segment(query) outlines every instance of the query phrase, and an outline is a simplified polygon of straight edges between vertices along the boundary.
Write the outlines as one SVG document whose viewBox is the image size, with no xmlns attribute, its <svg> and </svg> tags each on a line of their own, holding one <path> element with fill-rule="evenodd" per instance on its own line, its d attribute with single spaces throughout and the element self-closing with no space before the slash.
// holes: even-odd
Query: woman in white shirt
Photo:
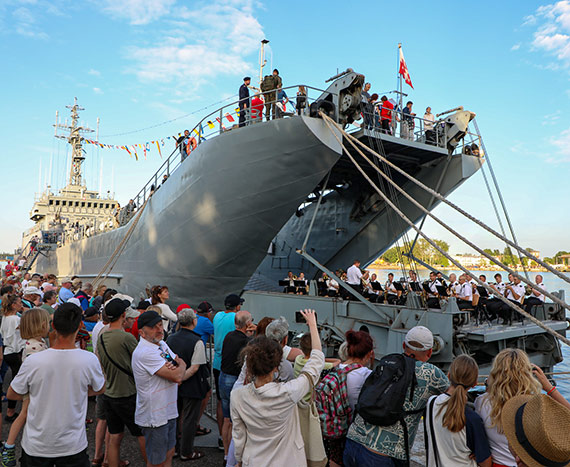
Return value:
<svg viewBox="0 0 570 467">
<path fill-rule="evenodd" d="M 159 314 L 163 317 L 163 326 L 165 330 L 169 330 L 169 324 L 171 324 L 172 328 L 177 321 L 177 316 L 165 302 L 169 299 L 169 290 L 167 286 L 156 286 L 152 288 L 151 297 L 151 304 L 159 307 L 161 311 Z"/>
<path fill-rule="evenodd" d="M 508 467 L 517 467 L 514 456 L 510 452 L 507 439 L 504 433 L 501 421 L 501 415 L 506 402 L 516 396 L 523 395 L 534 395 L 540 393 L 541 385 L 533 375 L 533 368 L 526 353 L 522 350 L 509 348 L 501 351 L 496 355 L 487 383 L 487 392 L 475 400 L 475 410 L 483 420 L 489 442 L 494 463 Z"/>
<path fill-rule="evenodd" d="M 432 396 L 428 401 L 425 419 L 426 423 L 425 437 L 428 441 L 427 460 L 427 467 L 444 467 L 448 466 L 459 467 L 491 467 L 493 462 L 484 426 L 480 416 L 467 406 L 467 391 L 477 384 L 478 374 L 478 366 L 474 359 L 466 354 L 461 354 L 452 363 L 448 374 L 450 385 L 446 392 L 438 396 Z"/>
<path fill-rule="evenodd" d="M 245 347 L 243 352 L 246 358 L 247 371 L 253 382 L 231 392 L 232 437 L 235 444 L 235 456 L 239 466 L 255 466 L 270 465 L 274 467 L 297 466 L 301 467 L 307 465 L 296 405 L 317 382 L 324 365 L 324 355 L 321 349 L 321 344 L 314 311 L 306 310 L 302 313 L 308 323 L 311 335 L 312 349 L 310 357 L 299 377 L 284 383 L 274 382 L 274 376 L 277 371 L 282 358 L 282 350 L 280 344 L 264 336 L 257 337 Z"/>
<path fill-rule="evenodd" d="M 21 338 L 19 329 L 20 323 L 20 318 L 16 313 L 22 313 L 24 309 L 21 298 L 14 294 L 7 294 L 2 299 L 2 321 L 0 327 L 0 333 L 2 337 L 4 346 L 4 360 L 10 368 L 12 373 L 12 380 L 18 374 L 22 361 L 22 351 L 26 342 Z M 6 421 L 13 422 L 16 418 L 18 414 L 15 413 L 16 401 L 9 399 L 6 417 Z"/>
</svg>

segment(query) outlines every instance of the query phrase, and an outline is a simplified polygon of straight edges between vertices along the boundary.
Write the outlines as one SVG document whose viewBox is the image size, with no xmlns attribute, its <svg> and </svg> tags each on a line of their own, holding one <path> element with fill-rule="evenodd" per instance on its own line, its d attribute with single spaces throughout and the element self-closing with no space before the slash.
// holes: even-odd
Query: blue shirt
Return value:
<svg viewBox="0 0 570 467">
<path fill-rule="evenodd" d="M 278 90 L 277 100 L 279 101 L 283 101 L 288 98 L 288 97 L 284 90 L 280 90 L 279 92 Z"/>
<path fill-rule="evenodd" d="M 74 297 L 74 295 L 72 291 L 62 286 L 59 293 L 59 297 L 58 302 L 59 304 L 67 302 L 69 299 Z"/>
<path fill-rule="evenodd" d="M 204 316 L 198 315 L 197 318 L 197 324 L 193 331 L 198 334 L 199 334 L 204 344 L 207 344 L 210 336 L 214 334 L 214 327 L 212 323 L 208 318 Z"/>
<path fill-rule="evenodd" d="M 214 317 L 213 323 L 214 333 L 214 353 L 213 368 L 221 371 L 221 357 L 223 341 L 228 333 L 235 330 L 235 312 L 229 312 L 219 311 Z"/>
</svg>

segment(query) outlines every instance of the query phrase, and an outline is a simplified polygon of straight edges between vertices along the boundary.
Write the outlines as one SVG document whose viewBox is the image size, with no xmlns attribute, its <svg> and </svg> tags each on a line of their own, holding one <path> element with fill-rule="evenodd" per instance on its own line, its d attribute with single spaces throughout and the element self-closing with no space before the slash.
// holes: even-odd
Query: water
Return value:
<svg viewBox="0 0 570 467">
<path fill-rule="evenodd" d="M 549 291 L 553 291 L 564 290 L 566 303 L 570 300 L 570 284 L 564 281 L 550 272 L 540 272 L 538 273 L 532 272 L 528 274 L 533 282 L 535 275 L 539 274 L 543 276 L 545 288 Z M 561 342 L 562 352 L 565 360 L 556 366 L 554 371 L 561 372 L 570 371 L 570 347 Z M 570 399 L 570 375 L 562 375 L 556 378 L 558 388 L 561 394 L 568 399 Z M 387 274 L 392 272 L 397 280 L 402 276 L 402 270 L 396 270 L 380 269 L 368 268 L 378 275 L 378 279 L 382 284 L 387 278 Z M 494 282 L 493 275 L 499 272 L 503 275 L 503 280 L 507 280 L 507 274 L 500 271 L 470 271 L 476 276 L 484 274 L 489 282 Z M 426 279 L 428 275 L 428 270 L 420 270 L 419 274 L 422 281 Z M 448 275 L 454 271 L 458 276 L 463 271 L 451 270 L 444 271 L 444 273 Z M 570 274 L 566 273 L 567 278 Z"/>
</svg>

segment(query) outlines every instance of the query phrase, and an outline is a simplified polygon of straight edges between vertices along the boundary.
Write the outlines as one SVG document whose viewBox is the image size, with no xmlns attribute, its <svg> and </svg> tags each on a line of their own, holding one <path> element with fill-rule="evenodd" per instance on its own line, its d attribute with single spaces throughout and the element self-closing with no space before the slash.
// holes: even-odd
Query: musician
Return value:
<svg viewBox="0 0 570 467">
<path fill-rule="evenodd" d="M 347 284 L 354 288 L 357 292 L 362 293 L 362 287 L 361 280 L 363 277 L 367 280 L 369 274 L 367 271 L 363 273 L 360 268 L 360 264 L 361 264 L 359 260 L 355 260 L 352 266 L 349 267 L 347 271 Z"/>
<path fill-rule="evenodd" d="M 420 293 L 421 295 L 421 287 L 419 282 L 417 278 L 417 274 L 412 270 L 409 271 L 408 287 L 408 291 L 410 292 L 414 292 L 419 295 Z M 415 289 L 416 287 L 416 291 L 414 291 L 414 289 L 411 284 L 416 284 Z"/>
<path fill-rule="evenodd" d="M 338 282 L 333 278 L 329 278 L 327 275 L 326 287 L 327 285 L 327 295 L 330 297 L 335 297 L 339 296 L 340 286 Z M 336 273 L 338 277 L 339 271 L 336 272 Z"/>
<path fill-rule="evenodd" d="M 457 294 L 457 304 L 460 310 L 472 308 L 473 295 L 472 286 L 470 282 L 469 282 L 464 274 L 459 277 L 459 286 Z"/>
<path fill-rule="evenodd" d="M 440 287 L 442 284 L 438 279 L 436 273 L 432 271 L 429 275 L 428 288 L 429 286 L 430 293 L 428 294 L 427 305 L 428 308 L 433 308 L 438 309 L 440 308 L 439 295 L 437 288 L 438 284 Z"/>
<path fill-rule="evenodd" d="M 328 275 L 324 272 L 322 272 L 321 277 L 317 279 L 317 288 L 318 296 L 327 296 L 327 287 Z"/>
<path fill-rule="evenodd" d="M 486 307 L 489 314 L 490 319 L 492 320 L 496 318 L 500 315 L 503 306 L 503 302 L 495 297 L 499 296 L 504 296 L 506 286 L 502 279 L 502 275 L 498 273 L 494 275 L 495 284 L 489 284 L 494 291 L 492 295 L 487 299 Z"/>
<path fill-rule="evenodd" d="M 460 285 L 458 281 L 455 273 L 451 273 L 449 276 L 448 293 L 451 297 L 452 296 L 456 297 L 459 290 Z"/>
<path fill-rule="evenodd" d="M 301 272 L 296 280 L 301 281 L 305 284 L 303 285 L 305 286 L 297 287 L 296 293 L 299 294 L 306 295 L 308 292 L 308 281 L 305 279 L 304 272 Z"/>
<path fill-rule="evenodd" d="M 285 286 L 284 293 L 296 293 L 297 291 L 294 282 L 297 278 L 292 272 L 293 271 L 289 271 L 287 277 L 283 280 L 289 282 L 289 286 Z"/>
<path fill-rule="evenodd" d="M 520 307 L 523 301 L 525 292 L 525 288 L 520 279 L 509 274 L 509 278 L 512 282 L 506 285 L 505 292 L 505 297 L 514 304 Z M 503 324 L 512 323 L 513 309 L 503 302 L 502 311 Z M 523 320 L 522 314 L 520 317 L 521 321 Z"/>
<path fill-rule="evenodd" d="M 543 305 L 545 301 L 545 296 L 540 292 L 532 287 L 530 296 L 524 300 L 525 310 L 530 314 L 533 306 Z M 535 275 L 535 282 L 538 287 L 546 291 L 546 289 L 543 283 L 543 279 L 542 275 Z"/>
<path fill-rule="evenodd" d="M 385 284 L 385 297 L 388 304 L 395 304 L 400 296 L 402 292 L 397 290 L 394 284 L 394 277 L 393 273 L 388 273 L 388 279 Z"/>
<path fill-rule="evenodd" d="M 477 288 L 478 284 L 476 282 L 474 285 L 474 289 L 473 293 L 479 295 L 479 299 L 477 305 L 477 306 L 480 311 L 483 307 L 487 308 L 486 307 L 489 297 L 481 297 Z M 480 281 L 486 284 L 486 276 L 484 275 L 480 275 L 479 278 Z"/>
<path fill-rule="evenodd" d="M 382 303 L 384 300 L 384 296 L 382 293 L 382 288 L 380 284 L 377 280 L 377 274 L 373 273 L 368 284 L 368 296 L 371 302 L 376 303 Z"/>
<path fill-rule="evenodd" d="M 442 286 L 447 287 L 447 284 L 444 278 L 443 279 L 443 274 L 441 272 L 437 272 L 437 274 L 436 276 Z"/>
</svg>

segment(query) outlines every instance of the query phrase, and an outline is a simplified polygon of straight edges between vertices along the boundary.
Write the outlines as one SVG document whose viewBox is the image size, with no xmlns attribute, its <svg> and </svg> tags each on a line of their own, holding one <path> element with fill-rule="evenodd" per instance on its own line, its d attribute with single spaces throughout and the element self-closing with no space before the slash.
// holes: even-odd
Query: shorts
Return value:
<svg viewBox="0 0 570 467">
<path fill-rule="evenodd" d="M 401 460 L 387 456 L 381 455 L 369 450 L 365 446 L 350 439 L 347 439 L 343 458 L 343 466 L 348 467 L 373 466 L 378 467 L 403 467 L 407 465 L 406 461 Z"/>
<path fill-rule="evenodd" d="M 163 463 L 166 460 L 168 452 L 176 446 L 176 419 L 171 419 L 166 424 L 159 427 L 142 427 L 142 432 L 145 438 L 146 446 L 146 451 L 148 462 L 154 465 Z"/>
<path fill-rule="evenodd" d="M 136 406 L 136 395 L 119 398 L 112 398 L 102 394 L 104 407 L 107 423 L 107 427 L 110 434 L 120 434 L 124 432 L 124 427 L 126 426 L 131 434 L 137 437 L 142 436 L 142 432 L 141 429 L 134 421 Z"/>
<path fill-rule="evenodd" d="M 331 438 L 323 437 L 323 442 L 326 454 L 329 460 L 330 460 L 341 466 L 343 465 L 343 455 L 345 447 L 347 436 L 343 436 L 339 438 Z"/>
<path fill-rule="evenodd" d="M 105 420 L 106 420 L 106 416 L 105 409 L 103 401 L 103 395 L 97 395 L 96 398 L 96 411 L 95 413 L 96 419 Z"/>
<path fill-rule="evenodd" d="M 20 461 L 21 467 L 52 467 L 55 465 L 58 467 L 89 467 L 91 464 L 87 452 L 87 448 L 77 454 L 53 458 L 49 458 L 33 456 L 28 455 L 23 449 Z"/>
<path fill-rule="evenodd" d="M 215 381 L 216 396 L 218 400 L 221 400 L 219 386 L 219 382 L 220 370 L 218 370 L 214 368 L 213 371 L 214 383 Z"/>
<path fill-rule="evenodd" d="M 231 391 L 234 385 L 238 378 L 237 376 L 229 375 L 221 372 L 219 378 L 219 384 L 220 394 L 222 406 L 222 410 L 224 418 L 231 418 L 230 413 L 230 397 Z"/>
</svg>

